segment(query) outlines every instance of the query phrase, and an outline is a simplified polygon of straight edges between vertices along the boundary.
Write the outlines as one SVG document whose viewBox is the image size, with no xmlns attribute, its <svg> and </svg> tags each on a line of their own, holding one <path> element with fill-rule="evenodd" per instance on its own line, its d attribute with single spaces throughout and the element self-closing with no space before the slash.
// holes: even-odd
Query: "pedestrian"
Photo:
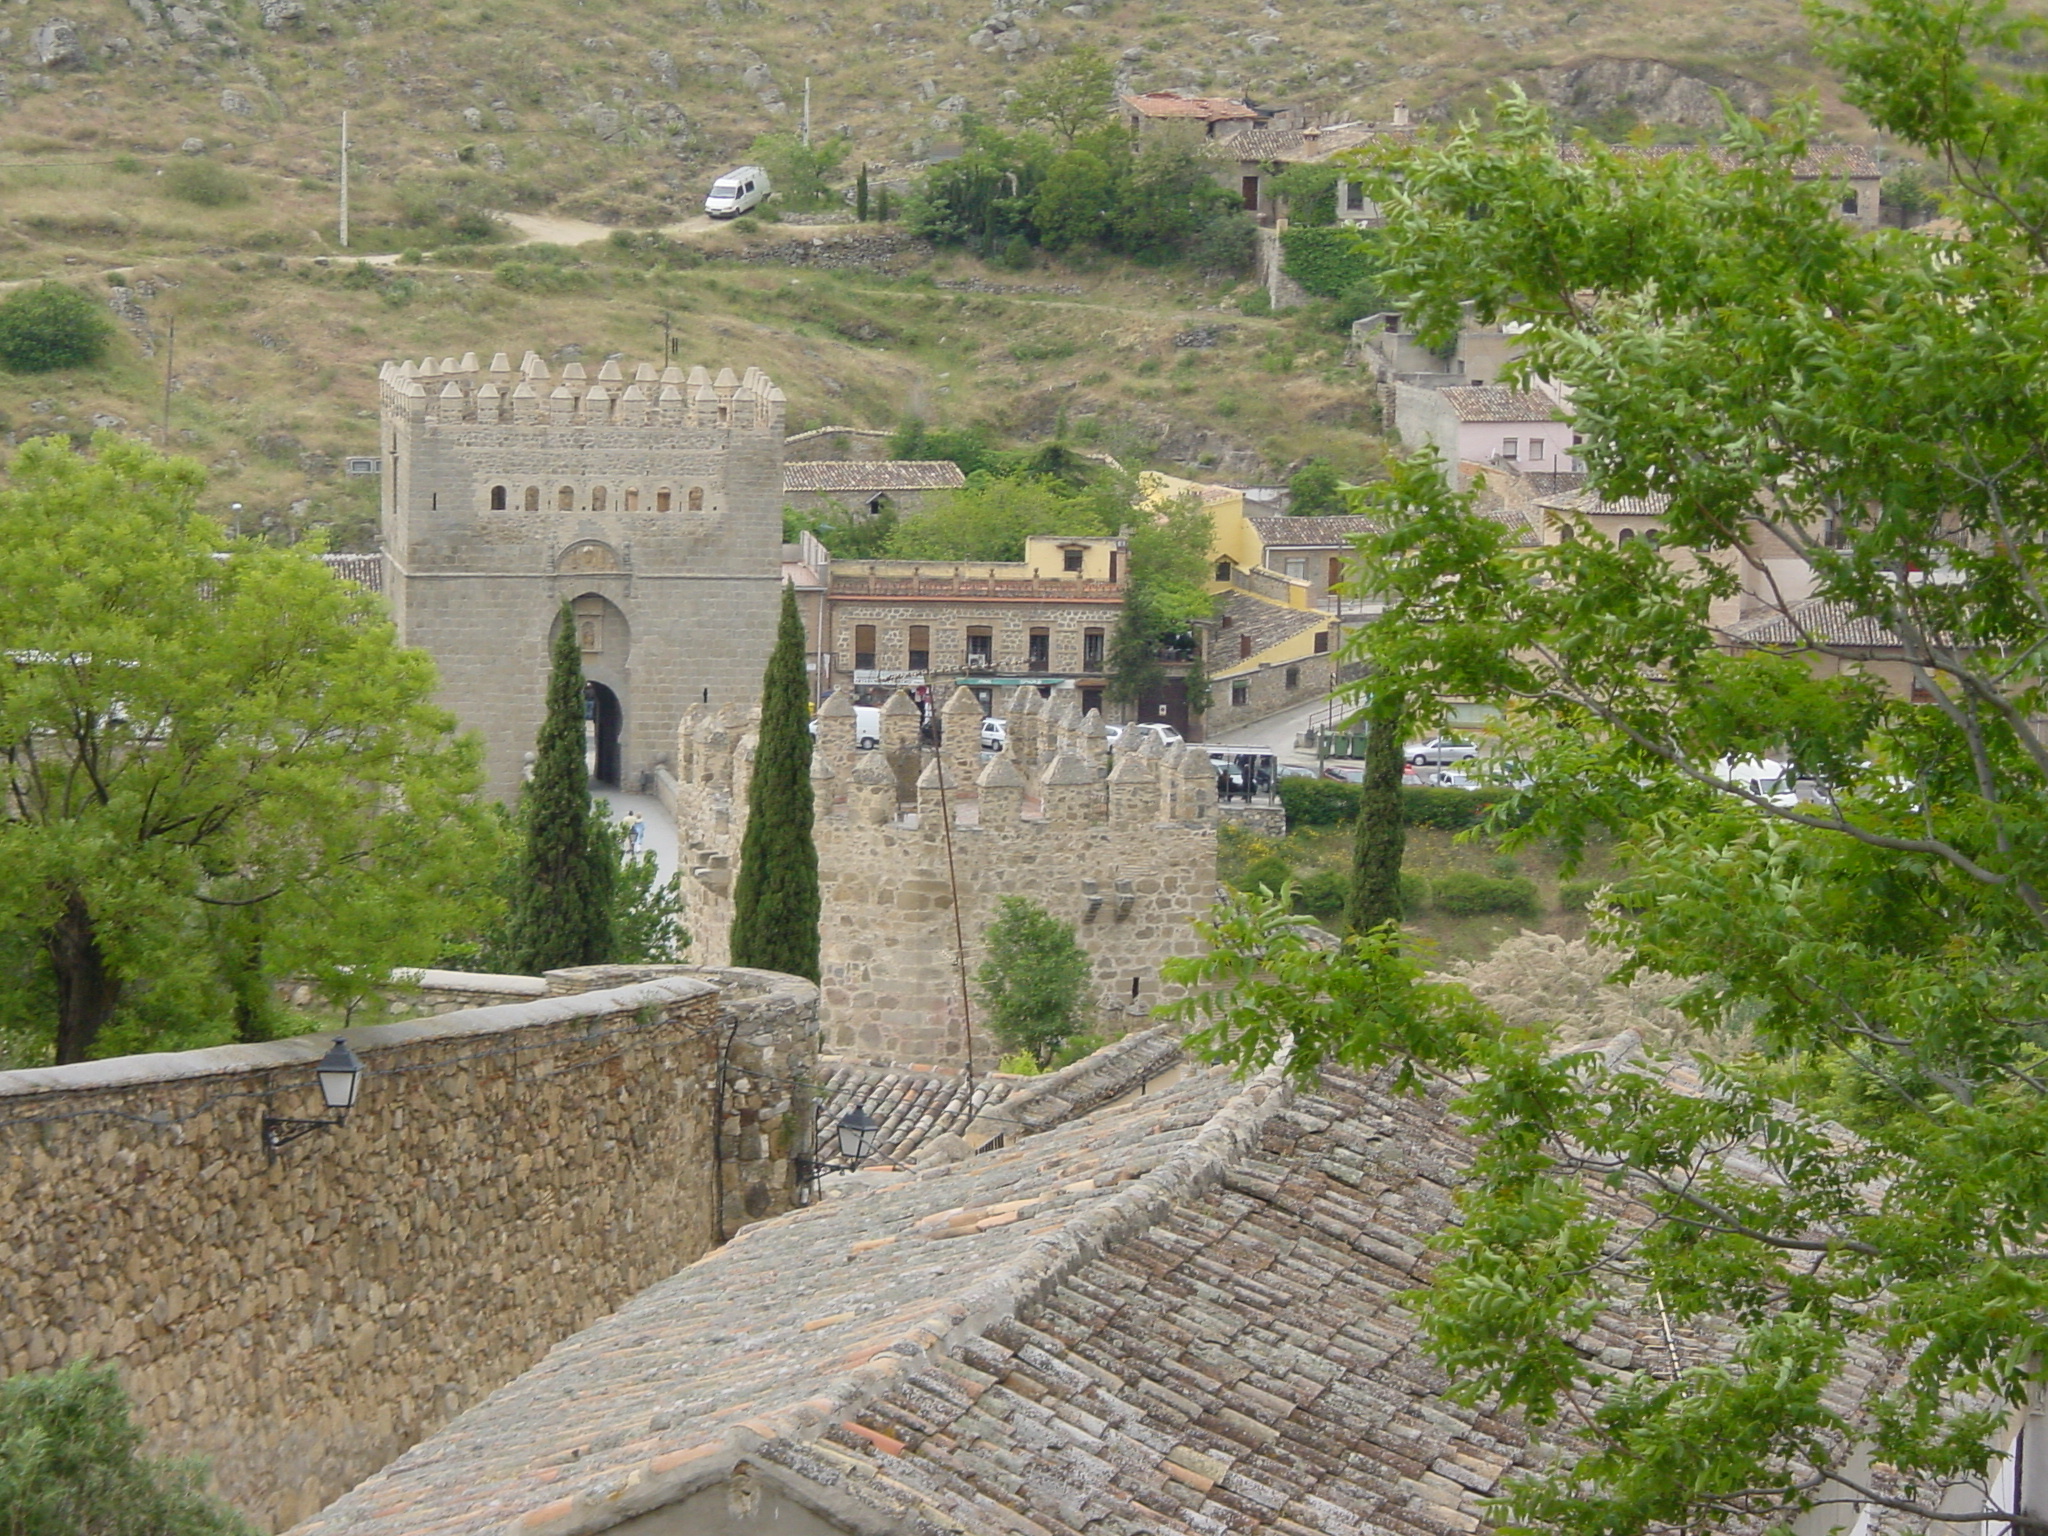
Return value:
<svg viewBox="0 0 2048 1536">
<path fill-rule="evenodd" d="M 625 819 L 625 823 L 630 849 L 637 854 L 642 849 L 645 831 L 645 821 L 637 811 L 629 811 Z"/>
</svg>

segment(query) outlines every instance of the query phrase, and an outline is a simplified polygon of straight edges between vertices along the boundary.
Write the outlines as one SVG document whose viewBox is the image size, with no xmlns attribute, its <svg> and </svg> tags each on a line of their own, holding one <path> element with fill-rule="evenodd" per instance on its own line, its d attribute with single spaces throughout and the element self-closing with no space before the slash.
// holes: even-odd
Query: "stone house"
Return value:
<svg viewBox="0 0 2048 1536">
<path fill-rule="evenodd" d="M 1413 135 L 1405 104 L 1397 104 L 1391 124 L 1352 121 L 1329 125 L 1284 123 L 1249 125 L 1232 133 L 1212 135 L 1205 152 L 1217 165 L 1216 175 L 1220 183 L 1241 198 L 1243 208 L 1267 227 L 1284 226 L 1288 216 L 1285 200 L 1272 192 L 1272 178 L 1292 166 L 1325 162 L 1384 138 L 1405 140 Z M 1339 222 L 1364 228 L 1381 222 L 1379 210 L 1355 180 L 1339 180 L 1336 198 L 1336 215 Z"/>
<path fill-rule="evenodd" d="M 1277 1067 L 1247 1081 L 1191 1063 L 1165 1081 L 1143 1036 L 1124 1043 L 1137 1059 L 1119 1073 L 1113 1046 L 1086 1081 L 1048 1084 L 1049 1114 L 1014 1094 L 910 1168 L 851 1177 L 825 1201 L 764 1225 L 645 1292 L 294 1532 L 292 1536 L 598 1536 L 899 1536 L 942 1531 L 964 1536 L 1214 1536 L 1222 1531 L 1287 1536 L 1463 1536 L 1492 1527 L 1487 1501 L 1570 1442 L 1571 1420 L 1545 1426 L 1453 1399 L 1404 1296 L 1425 1278 L 1474 1154 L 1440 1090 L 1399 1094 L 1385 1078 L 1337 1069 L 1297 1086 Z M 1668 1320 L 1650 1298 L 1589 1317 L 1573 1345 L 1654 1389 L 1722 1356 L 1712 1325 Z M 1881 1509 L 1829 1503 L 1792 1522 L 1798 1536 L 1893 1527 Z M 1881 1393 L 1892 1368 L 1859 1360 L 1853 1390 Z M 1642 1216 L 1619 1194 L 1602 1196 L 1624 1228 Z M 1062 1117 L 1055 1107 L 1069 1093 L 1102 1107 Z M 1613 1059 L 1635 1048 L 1626 1035 L 1605 1048 Z"/>
<path fill-rule="evenodd" d="M 379 379 L 382 444 L 382 587 L 402 640 L 435 658 L 445 705 L 484 740 L 489 790 L 504 798 L 516 792 L 541 719 L 550 645 L 565 604 L 574 612 L 597 741 L 597 779 L 630 787 L 648 778 L 669 751 L 685 703 L 753 701 L 773 638 L 779 565 L 785 399 L 765 374 L 605 362 L 593 374 L 573 361 L 558 376 L 531 350 L 516 369 L 503 352 L 483 366 L 475 355 L 383 365 Z"/>
<path fill-rule="evenodd" d="M 1510 463 L 1527 472 L 1578 473 L 1584 466 L 1570 453 L 1575 441 L 1566 414 L 1555 395 L 1546 388 L 1517 389 L 1496 385 L 1466 385 L 1433 389 L 1397 382 L 1392 386 L 1396 404 L 1393 424 L 1404 447 L 1412 451 L 1432 446 L 1448 467 Z"/>
<path fill-rule="evenodd" d="M 1027 538 L 1024 559 L 1014 562 L 836 560 L 813 538 L 798 545 L 801 570 L 815 585 L 817 601 L 803 605 L 820 616 L 810 638 L 817 697 L 841 686 L 887 690 L 908 686 L 943 700 L 957 683 L 969 684 L 992 713 L 997 695 L 1020 685 L 1079 689 L 1083 711 L 1101 707 L 1110 643 L 1128 587 L 1128 545 L 1123 536 L 1044 537 Z"/>
<path fill-rule="evenodd" d="M 788 462 L 784 465 L 783 505 L 803 512 L 873 517 L 888 508 L 903 516 L 919 510 L 933 493 L 964 488 L 965 476 L 954 461 L 832 460 Z"/>
<path fill-rule="evenodd" d="M 1271 121 L 1275 115 L 1271 109 L 1261 109 L 1247 102 L 1227 99 L 1187 96 L 1172 90 L 1121 96 L 1127 124 L 1135 134 L 1183 125 L 1198 125 L 1203 138 L 1222 139 Z"/>
</svg>

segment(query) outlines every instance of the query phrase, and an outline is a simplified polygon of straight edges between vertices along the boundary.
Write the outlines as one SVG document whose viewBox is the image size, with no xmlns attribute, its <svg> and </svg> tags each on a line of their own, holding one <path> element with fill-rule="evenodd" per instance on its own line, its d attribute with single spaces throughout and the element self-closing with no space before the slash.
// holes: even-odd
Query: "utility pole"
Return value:
<svg viewBox="0 0 2048 1536">
<path fill-rule="evenodd" d="M 349 245 L 349 162 L 348 113 L 344 110 L 341 115 L 339 212 L 339 246 L 345 250 Z"/>
<path fill-rule="evenodd" d="M 664 339 L 663 352 L 665 363 L 673 356 L 674 347 L 672 337 L 672 315 L 670 311 L 665 309 L 659 319 L 663 332 Z"/>
<path fill-rule="evenodd" d="M 171 411 L 172 382 L 175 353 L 175 315 L 168 316 L 162 421 L 162 442 L 164 451 L 168 454 Z"/>
<path fill-rule="evenodd" d="M 804 81 L 804 97 L 802 131 L 802 144 L 807 150 L 811 145 L 811 79 L 807 76 Z"/>
</svg>

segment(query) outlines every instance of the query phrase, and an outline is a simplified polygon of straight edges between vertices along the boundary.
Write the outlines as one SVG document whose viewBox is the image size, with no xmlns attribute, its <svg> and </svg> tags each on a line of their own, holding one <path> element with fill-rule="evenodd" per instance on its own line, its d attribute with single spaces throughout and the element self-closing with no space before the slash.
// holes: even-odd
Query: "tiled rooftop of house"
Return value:
<svg viewBox="0 0 2048 1536">
<path fill-rule="evenodd" d="M 1727 637 L 1741 645 L 1799 647 L 1815 644 L 1880 649 L 1901 647 L 1902 641 L 1879 620 L 1840 603 L 1817 598 L 1804 601 L 1783 610 L 1771 610 L 1731 625 Z"/>
<path fill-rule="evenodd" d="M 965 485 L 965 475 L 954 461 L 887 461 L 823 461 L 786 463 L 784 467 L 785 492 L 879 492 L 960 488 Z"/>
<path fill-rule="evenodd" d="M 1670 496 L 1662 493 L 1605 499 L 1591 489 L 1581 489 L 1561 495 L 1543 497 L 1538 504 L 1547 510 L 1574 516 L 1578 515 L 1644 518 L 1660 518 L 1669 510 Z"/>
<path fill-rule="evenodd" d="M 882 1127 L 875 1156 L 889 1161 L 910 1160 L 930 1139 L 963 1131 L 985 1110 L 994 1110 L 1025 1080 L 996 1073 L 969 1077 L 957 1071 L 934 1071 L 830 1058 L 819 1063 L 822 1076 L 821 1123 L 830 1127 L 858 1105 Z"/>
<path fill-rule="evenodd" d="M 1179 119 L 1209 122 L 1226 121 L 1257 121 L 1260 115 L 1255 109 L 1243 103 L 1226 99 L 1182 96 L 1174 92 L 1159 91 L 1122 97 L 1124 104 L 1145 117 L 1156 119 Z"/>
<path fill-rule="evenodd" d="M 372 592 L 382 592 L 382 565 L 381 556 L 374 554 L 329 553 L 321 556 L 333 576 L 353 582 Z"/>
<path fill-rule="evenodd" d="M 1300 516 L 1251 516 L 1247 520 L 1267 548 L 1317 548 L 1348 549 L 1355 538 L 1380 532 L 1382 527 L 1378 519 L 1361 515 Z"/>
<path fill-rule="evenodd" d="M 1228 594 L 1223 605 L 1222 625 L 1216 636 L 1218 667 L 1234 664 L 1240 657 L 1242 637 L 1251 639 L 1250 655 L 1254 655 L 1310 629 L 1328 624 L 1330 616 L 1316 609 L 1298 609 L 1262 599 L 1239 589 Z"/>
<path fill-rule="evenodd" d="M 1366 123 L 1348 123 L 1319 128 L 1272 127 L 1244 129 L 1213 141 L 1206 149 L 1212 157 L 1235 160 L 1286 163 L 1316 162 L 1356 148 L 1388 132 L 1406 138 L 1410 129 L 1386 129 Z"/>
<path fill-rule="evenodd" d="M 1501 422 L 1505 423 L 1542 422 L 1562 419 L 1556 401 L 1542 394 L 1499 386 L 1449 386 L 1439 391 L 1461 422 L 1478 423 Z"/>
</svg>

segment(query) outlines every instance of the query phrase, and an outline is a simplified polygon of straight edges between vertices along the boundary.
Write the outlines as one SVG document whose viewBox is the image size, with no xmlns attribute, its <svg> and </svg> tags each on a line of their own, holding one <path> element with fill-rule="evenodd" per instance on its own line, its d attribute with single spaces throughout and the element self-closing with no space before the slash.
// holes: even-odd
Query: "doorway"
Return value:
<svg viewBox="0 0 2048 1536">
<path fill-rule="evenodd" d="M 617 695 L 603 683 L 587 680 L 585 688 L 586 765 L 592 782 L 618 787 L 620 776 L 620 745 L 622 710 Z"/>
</svg>

